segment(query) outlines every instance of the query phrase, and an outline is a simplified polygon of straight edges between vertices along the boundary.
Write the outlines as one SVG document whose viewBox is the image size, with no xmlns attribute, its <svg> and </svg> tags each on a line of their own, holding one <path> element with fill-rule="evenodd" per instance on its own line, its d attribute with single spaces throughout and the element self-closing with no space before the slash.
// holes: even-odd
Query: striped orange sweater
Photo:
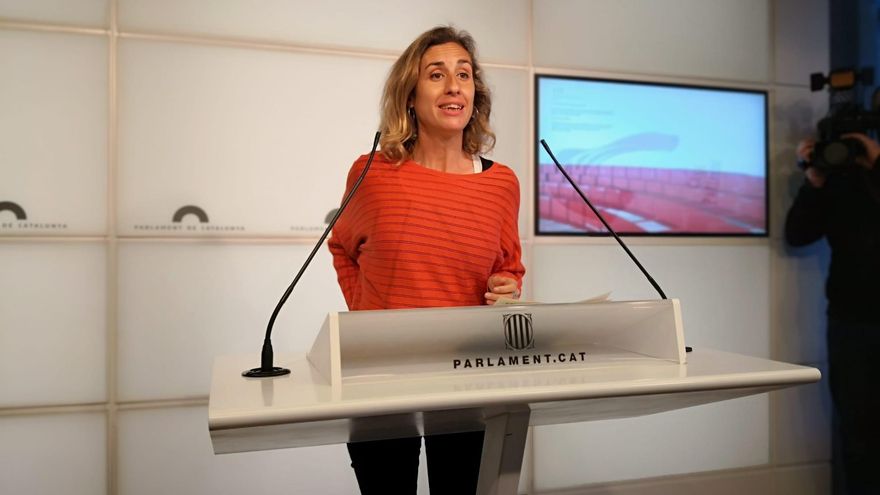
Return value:
<svg viewBox="0 0 880 495">
<path fill-rule="evenodd" d="M 483 305 L 489 275 L 500 274 L 517 280 L 520 286 L 525 270 L 521 262 L 521 250 L 517 222 L 520 196 L 518 179 L 508 167 L 497 163 L 482 173 L 459 175 L 435 171 L 408 160 L 397 166 L 377 154 L 370 170 L 348 207 L 335 226 L 328 244 L 341 288 L 350 310 Z M 365 154 L 355 162 L 348 175 L 346 195 L 362 171 L 368 159 Z"/>
</svg>

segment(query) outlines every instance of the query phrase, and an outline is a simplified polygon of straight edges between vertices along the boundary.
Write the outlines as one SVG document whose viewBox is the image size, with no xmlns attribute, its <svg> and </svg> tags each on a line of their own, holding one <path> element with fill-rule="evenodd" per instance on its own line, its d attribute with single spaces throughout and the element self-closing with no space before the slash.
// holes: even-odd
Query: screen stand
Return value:
<svg viewBox="0 0 880 495">
<path fill-rule="evenodd" d="M 477 488 L 477 495 L 516 495 L 519 483 L 521 470 L 525 447 L 530 415 L 530 409 L 526 406 L 512 408 L 508 407 L 496 413 L 485 416 L 485 430 L 482 455 Z"/>
</svg>

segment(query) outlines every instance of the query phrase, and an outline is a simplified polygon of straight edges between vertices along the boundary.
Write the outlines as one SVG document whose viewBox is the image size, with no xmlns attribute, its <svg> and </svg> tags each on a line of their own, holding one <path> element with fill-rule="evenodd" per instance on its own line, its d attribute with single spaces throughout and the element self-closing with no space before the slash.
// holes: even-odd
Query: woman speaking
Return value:
<svg viewBox="0 0 880 495">
<path fill-rule="evenodd" d="M 495 139 L 489 125 L 491 100 L 470 34 L 450 27 L 437 27 L 417 37 L 394 64 L 385 84 L 381 105 L 381 147 L 364 182 L 333 229 L 329 245 L 342 292 L 350 310 L 467 306 L 493 304 L 501 298 L 519 298 L 524 272 L 517 224 L 520 194 L 517 178 L 509 168 L 479 156 L 493 148 Z M 416 493 L 420 437 L 352 443 L 348 448 L 362 494 Z M 433 495 L 475 493 L 483 439 L 483 432 L 427 436 L 425 440 L 430 490 Z M 366 165 L 367 155 L 354 162 L 348 176 L 346 195 Z"/>
</svg>

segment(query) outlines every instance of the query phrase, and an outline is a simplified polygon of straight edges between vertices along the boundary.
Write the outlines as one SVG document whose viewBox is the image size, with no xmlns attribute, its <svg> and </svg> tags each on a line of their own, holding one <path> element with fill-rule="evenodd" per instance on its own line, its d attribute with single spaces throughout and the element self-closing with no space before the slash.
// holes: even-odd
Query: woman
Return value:
<svg viewBox="0 0 880 495">
<path fill-rule="evenodd" d="M 508 167 L 479 157 L 493 147 L 495 138 L 489 127 L 490 95 L 475 55 L 474 41 L 466 32 L 440 26 L 419 36 L 404 52 L 391 69 L 382 98 L 381 149 L 360 189 L 334 228 L 329 244 L 340 285 L 350 310 L 464 306 L 493 304 L 501 298 L 518 298 L 524 273 L 517 223 L 520 185 Z M 416 493 L 420 437 L 403 439 L 349 444 L 349 451 L 362 493 Z M 475 492 L 480 460 L 483 432 L 425 437 L 431 494 Z M 368 160 L 363 155 L 352 166 L 346 187 L 350 190 Z"/>
</svg>

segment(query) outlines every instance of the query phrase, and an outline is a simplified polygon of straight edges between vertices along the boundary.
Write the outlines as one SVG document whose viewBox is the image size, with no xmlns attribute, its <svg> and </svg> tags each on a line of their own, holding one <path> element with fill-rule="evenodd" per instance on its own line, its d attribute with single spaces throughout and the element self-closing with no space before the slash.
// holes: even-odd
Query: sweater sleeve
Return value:
<svg viewBox="0 0 880 495">
<path fill-rule="evenodd" d="M 328 241 L 328 247 L 332 255 L 333 265 L 336 271 L 338 282 L 349 309 L 355 308 L 357 302 L 357 298 L 360 293 L 360 268 L 357 260 L 358 256 L 358 247 L 352 239 L 357 238 L 353 231 L 355 224 L 352 218 L 356 216 L 357 203 L 353 200 L 339 218 L 332 231 L 332 235 Z M 349 171 L 346 188 L 343 198 L 348 195 L 361 172 L 364 164 L 358 159 Z"/>
<path fill-rule="evenodd" d="M 787 243 L 793 246 L 805 246 L 818 240 L 826 234 L 826 211 L 825 190 L 814 187 L 805 181 L 798 192 L 793 204 L 787 214 L 785 224 L 785 238 Z"/>
<path fill-rule="evenodd" d="M 510 190 L 511 198 L 511 208 L 508 209 L 509 215 L 505 220 L 501 235 L 501 256 L 494 266 L 492 275 L 499 275 L 517 280 L 517 285 L 521 290 L 525 269 L 521 259 L 522 253 L 518 227 L 518 220 L 520 201 L 520 193 L 518 181 L 511 170 L 512 181 Z"/>
<path fill-rule="evenodd" d="M 353 308 L 355 303 L 355 297 L 359 292 L 359 283 L 360 269 L 357 261 L 348 255 L 344 244 L 341 240 L 334 226 L 334 233 L 327 243 L 333 259 L 333 265 L 336 271 L 338 282 L 349 309 Z"/>
</svg>

